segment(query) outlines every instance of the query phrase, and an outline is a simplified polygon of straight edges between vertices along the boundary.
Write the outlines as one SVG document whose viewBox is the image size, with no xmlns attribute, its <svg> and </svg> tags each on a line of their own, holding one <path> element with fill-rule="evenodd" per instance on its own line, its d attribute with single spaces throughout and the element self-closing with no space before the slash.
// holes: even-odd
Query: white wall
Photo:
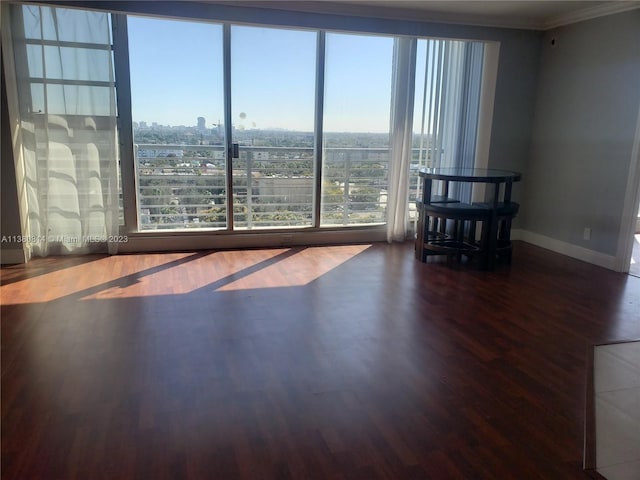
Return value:
<svg viewBox="0 0 640 480">
<path fill-rule="evenodd" d="M 582 22 L 548 31 L 543 38 L 530 154 L 524 174 L 526 180 L 522 205 L 523 239 L 571 254 L 572 249 L 579 257 L 609 266 L 608 262 L 616 256 L 628 177 L 630 171 L 634 139 L 640 102 L 640 9 Z M 583 239 L 584 228 L 591 228 L 591 240 Z"/>
</svg>

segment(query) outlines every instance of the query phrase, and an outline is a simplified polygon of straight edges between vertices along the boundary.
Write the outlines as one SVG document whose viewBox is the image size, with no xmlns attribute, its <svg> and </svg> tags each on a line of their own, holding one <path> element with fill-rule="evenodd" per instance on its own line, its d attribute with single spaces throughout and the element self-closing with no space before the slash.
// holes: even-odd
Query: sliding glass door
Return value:
<svg viewBox="0 0 640 480">
<path fill-rule="evenodd" d="M 231 55 L 229 85 L 225 85 L 224 26 L 215 24 L 129 16 L 128 30 L 134 146 L 139 226 L 140 230 L 219 228 L 245 229 L 313 226 L 314 184 L 314 124 L 316 32 L 254 27 L 234 26 L 230 28 Z M 232 189 L 233 223 L 230 219 L 228 187 Z M 230 109 L 231 125 L 227 128 L 225 107 Z"/>
<path fill-rule="evenodd" d="M 233 143 L 238 145 L 236 158 L 232 158 L 233 181 L 234 229 L 305 227 L 313 226 L 315 162 L 314 153 L 314 109 L 316 78 L 316 32 L 258 27 L 232 26 L 230 31 L 231 43 L 231 114 Z"/>
<path fill-rule="evenodd" d="M 131 105 L 139 230 L 208 228 L 227 229 L 226 164 L 225 132 L 223 122 L 224 115 L 223 60 L 223 27 L 218 24 L 128 16 L 128 37 L 131 92 Z"/>
</svg>

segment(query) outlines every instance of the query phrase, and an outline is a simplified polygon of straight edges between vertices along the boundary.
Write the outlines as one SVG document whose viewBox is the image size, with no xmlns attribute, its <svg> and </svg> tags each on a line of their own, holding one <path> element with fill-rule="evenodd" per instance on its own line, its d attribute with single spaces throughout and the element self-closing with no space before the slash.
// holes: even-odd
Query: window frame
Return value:
<svg viewBox="0 0 640 480">
<path fill-rule="evenodd" d="M 320 196 L 323 160 L 322 151 L 322 119 L 324 68 L 324 42 L 319 40 L 315 62 L 323 68 L 317 68 L 316 121 L 314 131 L 315 142 L 314 151 L 316 160 L 315 183 L 314 226 L 297 230 L 285 229 L 271 229 L 267 231 L 202 230 L 182 231 L 164 231 L 160 234 L 139 230 L 140 223 L 139 210 L 136 199 L 136 184 L 133 145 L 128 49 L 122 39 L 126 37 L 126 15 L 154 16 L 167 19 L 202 21 L 222 24 L 229 28 L 231 24 L 278 28 L 306 29 L 316 31 L 320 40 L 328 32 L 391 37 L 409 35 L 418 39 L 440 38 L 481 41 L 486 44 L 493 43 L 499 47 L 499 43 L 475 37 L 473 33 L 467 38 L 456 35 L 427 35 L 423 33 L 402 33 L 403 28 L 371 22 L 360 19 L 310 13 L 292 16 L 290 12 L 264 9 L 264 21 L 258 20 L 262 9 L 251 7 L 187 4 L 177 12 L 158 4 L 147 3 L 128 4 L 125 8 L 114 9 L 114 4 L 93 4 L 90 9 L 108 11 L 112 17 L 114 61 L 116 79 L 119 141 L 121 149 L 121 176 L 124 208 L 124 222 L 122 232 L 128 234 L 132 241 L 120 251 L 165 250 L 180 248 L 192 248 L 236 246 L 266 246 L 292 244 L 374 241 L 385 240 L 385 225 L 352 225 L 336 227 L 318 225 L 321 207 Z M 476 155 L 479 166 L 487 160 L 497 64 L 498 49 L 494 49 L 495 61 L 494 80 L 487 95 L 483 73 L 480 107 L 480 127 L 476 137 L 477 149 L 483 149 L 482 155 Z M 76 3 L 61 1 L 54 5 L 72 8 L 84 8 Z M 227 135 L 227 150 L 231 150 L 231 136 Z M 231 121 L 225 117 L 225 124 L 231 129 Z M 230 115 L 231 109 L 227 107 L 225 115 Z M 455 34 L 455 27 L 450 33 Z"/>
</svg>

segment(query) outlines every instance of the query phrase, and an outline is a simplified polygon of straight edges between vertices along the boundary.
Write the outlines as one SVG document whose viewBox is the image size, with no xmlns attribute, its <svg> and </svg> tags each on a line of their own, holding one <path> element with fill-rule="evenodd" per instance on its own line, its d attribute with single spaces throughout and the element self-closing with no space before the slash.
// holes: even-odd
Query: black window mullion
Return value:
<svg viewBox="0 0 640 480">
<path fill-rule="evenodd" d="M 130 233 L 135 232 L 139 229 L 139 225 L 136 184 L 136 168 L 134 154 L 134 144 L 132 124 L 131 92 L 128 43 L 127 16 L 119 14 L 112 14 L 113 49 L 114 63 L 114 73 L 116 85 L 117 111 L 117 124 L 120 155 L 120 166 L 122 186 L 125 232 Z"/>
<path fill-rule="evenodd" d="M 324 108 L 324 85 L 325 63 L 325 31 L 318 31 L 317 39 L 316 62 L 315 118 L 314 133 L 314 154 L 315 164 L 314 190 L 313 225 L 316 229 L 320 227 L 321 217 L 322 174 L 323 168 L 323 130 Z"/>
<path fill-rule="evenodd" d="M 226 22 L 223 26 L 223 73 L 224 123 L 226 154 L 226 176 L 227 229 L 232 232 L 234 229 L 233 179 L 233 140 L 231 92 L 231 25 Z"/>
</svg>

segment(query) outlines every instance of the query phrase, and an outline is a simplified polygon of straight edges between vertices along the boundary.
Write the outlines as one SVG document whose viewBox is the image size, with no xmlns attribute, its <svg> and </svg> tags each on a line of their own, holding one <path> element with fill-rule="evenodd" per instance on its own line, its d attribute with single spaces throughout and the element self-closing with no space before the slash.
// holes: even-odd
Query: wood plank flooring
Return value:
<svg viewBox="0 0 640 480">
<path fill-rule="evenodd" d="M 640 279 L 606 270 L 517 242 L 512 265 L 487 272 L 413 260 L 413 245 L 373 245 L 37 259 L 26 265 L 2 269 L 2 418 L 2 479 L 15 479 L 491 479 L 588 479 L 582 470 L 587 357 L 590 344 L 640 337 Z"/>
</svg>

